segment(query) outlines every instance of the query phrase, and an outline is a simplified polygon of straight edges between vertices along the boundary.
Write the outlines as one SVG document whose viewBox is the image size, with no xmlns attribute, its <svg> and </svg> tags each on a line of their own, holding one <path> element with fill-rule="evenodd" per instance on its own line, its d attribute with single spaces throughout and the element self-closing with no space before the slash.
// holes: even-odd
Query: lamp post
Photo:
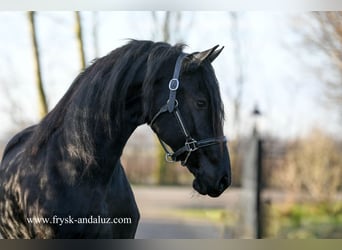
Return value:
<svg viewBox="0 0 342 250">
<path fill-rule="evenodd" d="M 260 118 L 262 114 L 261 113 L 258 107 L 258 105 L 255 105 L 253 110 L 252 112 L 252 116 L 254 119 L 253 131 L 253 135 L 258 137 L 259 135 L 260 123 L 259 125 L 260 121 Z"/>
<path fill-rule="evenodd" d="M 252 115 L 254 119 L 253 136 L 253 141 L 255 144 L 256 148 L 255 152 L 256 182 L 256 191 L 255 195 L 256 195 L 255 201 L 256 215 L 256 223 L 255 234 L 257 239 L 261 239 L 263 235 L 263 215 L 261 195 L 262 189 L 262 141 L 260 137 L 260 119 L 262 114 L 261 113 L 257 105 L 255 105 L 253 111 L 252 110 Z"/>
<path fill-rule="evenodd" d="M 242 200 L 243 202 L 241 206 L 242 217 L 242 221 L 241 225 L 243 229 L 243 237 L 250 238 L 262 238 L 263 233 L 262 232 L 261 199 L 261 162 L 262 156 L 260 134 L 260 121 L 261 113 L 257 105 L 255 105 L 251 113 L 253 121 L 252 133 L 245 147 L 245 151 L 242 169 Z"/>
</svg>

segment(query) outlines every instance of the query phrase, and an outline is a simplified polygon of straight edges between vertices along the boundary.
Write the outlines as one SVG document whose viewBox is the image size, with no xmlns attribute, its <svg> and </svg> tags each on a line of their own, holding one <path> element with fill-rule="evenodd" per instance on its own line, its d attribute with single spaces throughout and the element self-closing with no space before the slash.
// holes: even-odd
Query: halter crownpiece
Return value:
<svg viewBox="0 0 342 250">
<path fill-rule="evenodd" d="M 185 141 L 184 146 L 173 152 L 170 151 L 166 143 L 158 137 L 161 144 L 166 153 L 165 157 L 167 161 L 172 162 L 179 161 L 178 157 L 187 152 L 185 159 L 181 161 L 181 165 L 185 166 L 192 152 L 193 152 L 201 148 L 206 147 L 217 144 L 226 142 L 227 141 L 225 136 L 211 138 L 199 140 L 195 140 L 190 134 L 186 128 L 181 115 L 178 108 L 178 102 L 176 98 L 177 91 L 180 85 L 179 78 L 180 73 L 183 60 L 186 56 L 186 53 L 181 53 L 178 57 L 176 62 L 174 71 L 173 76 L 169 83 L 169 98 L 167 101 L 153 117 L 149 123 L 149 126 L 153 129 L 152 127 L 156 120 L 162 114 L 167 112 L 172 113 L 175 117 L 185 137 Z"/>
<path fill-rule="evenodd" d="M 184 57 L 185 59 L 186 54 L 182 53 L 181 53 L 177 59 L 174 71 L 173 78 L 170 80 L 169 85 L 169 90 L 170 90 L 168 102 L 167 101 L 168 106 L 168 110 L 169 112 L 173 112 L 176 102 L 176 96 L 177 90 L 179 86 L 179 80 L 178 80 L 182 64 Z"/>
</svg>

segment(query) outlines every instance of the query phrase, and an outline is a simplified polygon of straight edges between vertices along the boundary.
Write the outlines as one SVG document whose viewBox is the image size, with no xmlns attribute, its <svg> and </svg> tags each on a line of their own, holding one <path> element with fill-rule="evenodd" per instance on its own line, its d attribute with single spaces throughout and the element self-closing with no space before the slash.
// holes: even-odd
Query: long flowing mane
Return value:
<svg viewBox="0 0 342 250">
<path fill-rule="evenodd" d="M 127 101 L 132 96 L 127 96 L 129 89 L 134 86 L 134 82 L 139 77 L 143 80 L 143 84 L 136 94 L 144 99 L 144 113 L 148 112 L 154 93 L 153 84 L 156 80 L 157 74 L 163 65 L 172 58 L 176 58 L 185 46 L 180 44 L 173 46 L 162 42 L 140 41 L 132 40 L 127 44 L 114 50 L 107 55 L 96 60 L 76 77 L 69 89 L 58 103 L 36 127 L 27 145 L 28 153 L 33 156 L 39 153 L 56 131 L 60 130 L 65 145 L 74 147 L 68 149 L 71 154 L 87 163 L 94 162 L 94 138 L 97 128 L 101 128 L 110 139 L 117 136 L 116 132 L 120 128 L 122 115 L 125 112 Z M 203 66 L 203 79 L 210 98 L 212 118 L 212 122 L 217 125 L 222 123 L 224 111 L 216 79 L 212 80 L 214 76 L 212 66 L 208 63 Z"/>
</svg>

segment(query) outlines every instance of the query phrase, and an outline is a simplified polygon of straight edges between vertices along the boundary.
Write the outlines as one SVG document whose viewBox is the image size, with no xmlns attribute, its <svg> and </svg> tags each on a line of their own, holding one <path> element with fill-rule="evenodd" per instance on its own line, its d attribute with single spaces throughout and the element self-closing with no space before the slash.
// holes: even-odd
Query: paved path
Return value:
<svg viewBox="0 0 342 250">
<path fill-rule="evenodd" d="M 223 226 L 217 223 L 216 224 L 209 220 L 195 220 L 192 218 L 185 218 L 174 216 L 170 216 L 170 212 L 181 209 L 201 209 L 210 208 L 235 209 L 238 204 L 239 190 L 233 188 L 230 193 L 226 192 L 218 198 L 211 198 L 207 196 L 201 196 L 194 192 L 191 187 L 150 187 L 132 186 L 140 212 L 141 218 L 137 231 L 136 238 L 141 239 L 201 239 L 222 238 L 223 234 Z M 229 233 L 225 233 L 225 237 L 229 237 Z"/>
<path fill-rule="evenodd" d="M 166 210 L 175 209 L 198 208 L 204 208 L 238 209 L 240 194 L 240 190 L 232 188 L 225 191 L 220 197 L 212 198 L 208 196 L 203 196 L 198 194 L 190 187 L 158 187 L 132 186 L 137 203 L 143 219 L 144 217 L 153 218 L 158 217 L 158 214 Z"/>
<path fill-rule="evenodd" d="M 201 223 L 187 222 L 176 220 L 154 219 L 142 219 L 138 227 L 136 235 L 136 239 L 202 239 L 221 238 L 222 233 L 222 229 L 218 226 L 206 223 Z"/>
</svg>

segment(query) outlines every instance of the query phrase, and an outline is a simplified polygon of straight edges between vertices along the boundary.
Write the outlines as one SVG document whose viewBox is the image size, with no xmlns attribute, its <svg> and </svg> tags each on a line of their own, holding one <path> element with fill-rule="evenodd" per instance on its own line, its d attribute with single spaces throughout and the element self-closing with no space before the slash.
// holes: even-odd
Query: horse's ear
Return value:
<svg viewBox="0 0 342 250">
<path fill-rule="evenodd" d="M 202 64 L 205 60 L 210 60 L 208 61 L 213 62 L 219 54 L 220 54 L 224 47 L 218 50 L 215 50 L 220 46 L 218 45 L 217 45 L 212 48 L 201 52 L 197 52 L 193 53 L 188 56 L 191 62 L 192 62 L 198 65 Z"/>
<path fill-rule="evenodd" d="M 209 56 L 208 59 L 210 62 L 213 62 L 218 56 L 222 51 L 224 48 L 224 46 L 221 47 L 223 48 L 221 48 L 217 50 L 216 51 L 217 45 L 215 49 Z"/>
</svg>

